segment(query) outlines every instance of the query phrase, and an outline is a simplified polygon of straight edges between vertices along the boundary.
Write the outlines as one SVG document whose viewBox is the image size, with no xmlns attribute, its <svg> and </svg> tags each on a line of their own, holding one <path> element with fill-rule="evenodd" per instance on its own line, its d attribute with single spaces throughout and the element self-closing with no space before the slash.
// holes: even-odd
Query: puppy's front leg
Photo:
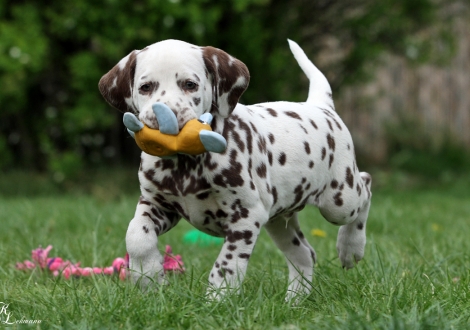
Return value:
<svg viewBox="0 0 470 330">
<path fill-rule="evenodd" d="M 228 290 L 232 289 L 239 290 L 247 269 L 249 259 L 253 251 L 254 246 L 260 232 L 259 223 L 255 222 L 256 225 L 251 224 L 248 226 L 244 225 L 240 226 L 232 226 L 227 229 L 224 243 L 221 251 L 213 267 L 209 276 L 209 280 L 210 286 L 208 290 L 209 298 L 213 299 L 224 295 Z"/>
<path fill-rule="evenodd" d="M 177 215 L 162 211 L 142 197 L 141 197 L 137 206 L 135 214 L 129 225 L 126 236 L 126 245 L 129 256 L 130 279 L 136 284 L 140 279 L 140 284 L 143 288 L 147 287 L 154 277 L 158 283 L 162 283 L 164 279 L 163 264 L 163 258 L 157 247 L 158 236 L 166 232 L 172 228 L 178 223 L 179 219 Z"/>
</svg>

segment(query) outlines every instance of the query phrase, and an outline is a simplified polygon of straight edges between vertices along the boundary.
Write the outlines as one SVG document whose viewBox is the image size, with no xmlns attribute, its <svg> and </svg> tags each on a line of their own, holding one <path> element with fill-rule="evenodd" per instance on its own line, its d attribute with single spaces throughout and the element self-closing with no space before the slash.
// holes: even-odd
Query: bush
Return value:
<svg viewBox="0 0 470 330">
<path fill-rule="evenodd" d="M 468 151 L 453 137 L 451 132 L 444 132 L 442 129 L 434 134 L 424 128 L 423 124 L 419 122 L 416 118 L 410 118 L 405 116 L 401 116 L 396 123 L 387 125 L 387 141 L 390 157 L 390 165 L 395 168 L 429 177 L 437 177 L 446 172 L 458 173 L 467 171 L 470 167 L 470 156 Z"/>
<path fill-rule="evenodd" d="M 0 150 L 5 157 L 0 163 L 0 168 L 19 167 L 64 172 L 70 172 L 69 155 L 80 155 L 79 165 L 127 162 L 134 158 L 121 155 L 136 155 L 132 148 L 125 145 L 127 135 L 123 127 L 120 114 L 108 106 L 96 89 L 100 77 L 131 51 L 164 39 L 179 39 L 201 45 L 212 45 L 225 50 L 246 63 L 252 75 L 249 90 L 243 95 L 242 104 L 278 100 L 305 101 L 307 93 L 308 83 L 289 51 L 286 40 L 290 38 L 299 42 L 312 59 L 333 39 L 342 49 L 329 49 L 328 62 L 322 66 L 335 91 L 345 83 L 355 83 L 364 78 L 381 52 L 388 51 L 404 54 L 411 44 L 416 50 L 425 44 L 428 51 L 420 53 L 440 54 L 429 45 L 437 44 L 440 49 L 447 49 L 449 38 L 439 37 L 418 32 L 431 26 L 438 31 L 442 25 L 438 14 L 442 3 L 431 0 L 388 0 L 379 2 L 372 0 L 325 1 L 297 0 L 227 0 L 223 1 L 193 0 L 102 1 L 78 0 L 72 2 L 54 1 L 0 1 L 0 102 L 3 106 L 0 115 L 0 135 L 16 138 L 0 141 Z M 90 136 L 100 136 L 100 144 L 90 143 Z"/>
</svg>

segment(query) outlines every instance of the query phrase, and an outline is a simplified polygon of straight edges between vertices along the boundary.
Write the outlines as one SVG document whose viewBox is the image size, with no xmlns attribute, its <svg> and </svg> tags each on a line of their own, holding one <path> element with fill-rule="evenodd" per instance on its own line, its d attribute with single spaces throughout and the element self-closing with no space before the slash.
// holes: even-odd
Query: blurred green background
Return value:
<svg viewBox="0 0 470 330">
<path fill-rule="evenodd" d="M 131 51 L 164 39 L 179 39 L 199 45 L 211 45 L 222 49 L 245 62 L 251 73 L 251 84 L 240 102 L 247 104 L 278 100 L 303 101 L 307 96 L 308 83 L 288 49 L 287 38 L 297 41 L 319 68 L 325 73 L 333 88 L 338 113 L 343 117 L 355 139 L 358 161 L 363 169 L 380 171 L 384 182 L 398 172 L 449 180 L 469 169 L 470 132 L 470 45 L 468 0 L 319 0 L 219 0 L 137 0 L 14 1 L 0 0 L 0 168 L 3 172 L 0 188 L 5 193 L 33 189 L 32 180 L 36 180 L 39 191 L 67 186 L 74 182 L 85 185 L 104 175 L 92 171 L 130 169 L 115 176 L 112 180 L 134 182 L 140 152 L 123 127 L 121 113 L 109 106 L 100 95 L 97 86 L 100 77 Z M 22 186 L 19 173 L 27 172 L 29 177 Z"/>
</svg>

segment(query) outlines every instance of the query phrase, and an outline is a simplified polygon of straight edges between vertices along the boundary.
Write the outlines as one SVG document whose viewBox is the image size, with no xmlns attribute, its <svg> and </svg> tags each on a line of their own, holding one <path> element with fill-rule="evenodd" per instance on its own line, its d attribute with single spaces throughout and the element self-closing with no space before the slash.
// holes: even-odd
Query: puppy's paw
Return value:
<svg viewBox="0 0 470 330">
<path fill-rule="evenodd" d="M 130 258 L 129 265 L 129 276 L 132 282 L 137 285 L 140 286 L 143 291 L 146 291 L 149 286 L 153 283 L 162 284 L 166 284 L 164 273 L 164 269 L 162 264 L 163 258 L 161 260 L 157 259 L 149 260 L 138 260 Z"/>
<path fill-rule="evenodd" d="M 363 259 L 364 255 L 364 251 L 366 242 L 366 238 L 364 232 L 360 232 L 356 231 L 355 232 L 351 232 L 347 230 L 346 225 L 340 228 L 338 235 L 337 244 L 336 246 L 338 253 L 339 258 L 343 267 L 347 269 L 353 268 L 359 261 Z"/>
</svg>

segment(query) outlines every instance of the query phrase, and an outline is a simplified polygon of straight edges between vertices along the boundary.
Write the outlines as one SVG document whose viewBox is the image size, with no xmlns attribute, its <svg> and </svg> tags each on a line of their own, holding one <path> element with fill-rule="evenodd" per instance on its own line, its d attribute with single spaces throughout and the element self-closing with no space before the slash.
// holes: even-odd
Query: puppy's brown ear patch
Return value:
<svg viewBox="0 0 470 330">
<path fill-rule="evenodd" d="M 106 74 L 100 79 L 98 86 L 102 95 L 108 103 L 117 109 L 123 112 L 132 111 L 137 111 L 134 106 L 132 100 L 132 93 L 136 63 L 136 56 L 138 51 L 133 51 L 125 57 Z"/>
<path fill-rule="evenodd" d="M 212 81 L 212 105 L 211 112 L 215 115 L 219 115 L 223 117 L 228 117 L 235 107 L 239 99 L 248 86 L 250 78 L 249 70 L 244 63 L 221 50 L 213 47 L 202 47 L 203 53 L 203 59 L 208 73 Z"/>
</svg>

